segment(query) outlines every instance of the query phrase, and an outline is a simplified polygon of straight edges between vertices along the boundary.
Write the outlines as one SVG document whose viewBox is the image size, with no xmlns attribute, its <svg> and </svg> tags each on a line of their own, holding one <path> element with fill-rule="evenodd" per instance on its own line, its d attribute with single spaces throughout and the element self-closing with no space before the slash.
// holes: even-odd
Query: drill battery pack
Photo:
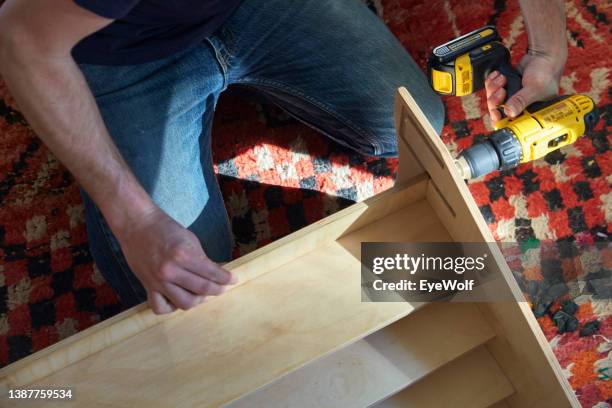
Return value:
<svg viewBox="0 0 612 408">
<path fill-rule="evenodd" d="M 428 68 L 430 85 L 439 95 L 464 96 L 483 89 L 486 77 L 494 70 L 498 70 L 509 78 L 508 85 L 520 89 L 520 75 L 517 84 L 512 79 L 518 75 L 511 66 L 509 50 L 501 43 L 499 34 L 494 26 L 485 26 L 434 48 L 428 59 Z M 508 94 L 513 94 L 516 90 L 508 89 Z"/>
</svg>

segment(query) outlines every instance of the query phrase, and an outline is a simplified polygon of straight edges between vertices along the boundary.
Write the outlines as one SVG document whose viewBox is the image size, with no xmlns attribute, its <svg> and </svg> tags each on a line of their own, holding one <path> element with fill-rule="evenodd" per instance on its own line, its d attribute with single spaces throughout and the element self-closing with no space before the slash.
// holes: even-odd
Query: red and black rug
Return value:
<svg viewBox="0 0 612 408">
<path fill-rule="evenodd" d="M 94 267 L 88 249 L 81 201 L 74 180 L 32 133 L 4 86 L 0 82 L 0 366 L 22 358 L 119 312 L 122 306 Z M 598 262 L 602 270 L 610 269 L 612 257 L 607 251 L 566 256 L 556 263 L 528 255 L 530 248 L 569 242 L 590 245 L 608 241 L 612 228 L 612 155 L 610 151 L 612 57 L 607 54 L 612 37 L 609 21 L 612 16 L 612 4 L 607 1 L 567 0 L 569 57 L 560 88 L 563 94 L 588 93 L 596 102 L 603 116 L 596 128 L 574 145 L 510 172 L 492 174 L 470 185 L 470 190 L 497 240 L 518 243 L 519 252 L 507 255 L 525 290 L 541 287 L 552 275 L 574 273 L 578 264 Z M 343 149 L 252 96 L 230 91 L 223 97 L 216 116 L 213 134 L 215 160 L 236 240 L 235 255 L 244 254 L 311 223 L 357 200 L 361 200 L 392 186 L 397 161 L 362 157 Z M 473 2 L 453 0 L 441 1 L 385 0 L 368 2 L 423 68 L 429 47 L 486 24 L 496 24 L 517 62 L 526 47 L 526 33 L 517 0 Z M 612 394 L 612 302 L 569 290 L 564 299 L 572 299 L 579 308 L 573 311 L 580 329 L 562 333 L 551 317 L 563 306 L 557 301 L 538 320 L 575 391 L 584 407 L 611 407 Z M 441 136 L 453 154 L 490 133 L 483 94 L 446 99 L 447 123 Z M 579 336 L 582 328 L 596 320 L 597 328 L 585 336 Z"/>
</svg>

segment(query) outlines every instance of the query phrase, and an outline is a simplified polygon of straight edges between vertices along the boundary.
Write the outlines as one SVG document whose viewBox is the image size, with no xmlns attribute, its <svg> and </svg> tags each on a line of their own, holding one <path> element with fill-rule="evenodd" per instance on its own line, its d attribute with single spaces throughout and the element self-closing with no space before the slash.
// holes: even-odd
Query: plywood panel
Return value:
<svg viewBox="0 0 612 408">
<path fill-rule="evenodd" d="M 227 406 L 229 408 L 265 408 L 277 406 L 288 408 L 317 407 L 321 408 L 354 407 L 365 407 L 401 390 L 452 360 L 477 347 L 495 335 L 474 304 L 461 303 L 455 304 L 436 302 L 361 340 L 324 358 L 318 360 Z"/>
<path fill-rule="evenodd" d="M 501 400 L 512 394 L 513 388 L 489 353 L 483 346 L 443 367 L 421 381 L 390 398 L 373 406 L 377 408 L 430 408 L 453 407 L 486 408 L 492 404 Z"/>
<path fill-rule="evenodd" d="M 304 255 L 234 289 L 214 301 L 177 316 L 72 365 L 39 381 L 37 385 L 71 384 L 79 394 L 78 405 L 128 407 L 145 404 L 150 407 L 214 406 L 231 401 L 292 371 L 317 358 L 354 342 L 410 313 L 415 307 L 408 303 L 362 303 L 360 296 L 360 265 L 358 257 L 345 247 L 355 248 L 364 234 L 374 240 L 389 241 L 450 240 L 449 235 L 439 222 L 427 202 L 423 199 L 342 238 L 344 245 L 331 241 Z"/>
<path fill-rule="evenodd" d="M 526 302 L 497 302 L 480 305 L 498 334 L 497 338 L 488 345 L 489 350 L 500 364 L 517 391 L 507 402 L 512 408 L 531 408 L 580 406 L 541 330 Z M 428 200 L 456 242 L 495 242 L 466 185 L 456 170 L 453 159 L 414 100 L 404 88 L 399 89 L 396 101 L 396 125 L 399 130 L 399 137 L 405 141 L 414 155 L 430 176 L 427 194 Z M 519 289 L 500 251 L 491 245 L 491 253 L 499 267 L 499 272 L 506 283 L 505 294 L 499 298 L 508 298 L 508 293 L 520 294 Z"/>
</svg>

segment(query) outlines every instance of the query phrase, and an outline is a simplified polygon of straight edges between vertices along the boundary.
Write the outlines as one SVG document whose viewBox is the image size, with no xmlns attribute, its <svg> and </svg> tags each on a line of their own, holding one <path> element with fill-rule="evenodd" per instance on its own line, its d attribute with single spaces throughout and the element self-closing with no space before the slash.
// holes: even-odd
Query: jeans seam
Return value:
<svg viewBox="0 0 612 408">
<path fill-rule="evenodd" d="M 235 39 L 235 35 L 232 29 L 227 25 L 223 25 L 220 30 L 220 34 L 224 37 L 221 40 L 224 46 L 224 50 L 226 55 L 225 60 L 226 64 L 229 66 L 231 65 L 231 61 L 234 57 Z"/>
<path fill-rule="evenodd" d="M 221 53 L 214 44 L 212 40 L 207 37 L 205 40 L 213 50 L 215 54 L 215 58 L 220 67 L 223 74 L 223 81 L 222 90 L 226 89 L 228 85 L 228 71 L 226 61 L 221 54 Z"/>
<path fill-rule="evenodd" d="M 230 259 L 231 261 L 233 249 L 235 244 L 235 240 L 233 234 L 232 222 L 230 217 L 225 206 L 225 202 L 223 202 L 224 209 L 223 210 L 224 215 L 227 222 L 226 224 L 229 228 L 230 242 L 231 246 L 230 253 Z M 216 174 L 215 174 L 213 170 L 213 178 L 215 183 L 218 190 L 221 191 L 221 187 Z M 211 158 L 212 156 L 212 149 L 208 149 L 210 150 Z"/>
<path fill-rule="evenodd" d="M 212 173 L 212 177 L 216 186 L 217 190 L 221 195 L 222 202 L 223 206 L 223 211 L 225 218 L 227 222 L 226 224 L 229 228 L 229 233 L 231 242 L 230 257 L 231 261 L 235 240 L 233 236 L 232 222 L 230 217 L 225 206 L 225 202 L 223 200 L 223 196 L 220 184 L 218 179 L 218 175 L 214 172 L 213 155 L 212 146 L 210 146 L 211 141 L 209 139 L 209 145 L 206 150 L 208 153 L 208 157 L 209 161 L 213 166 Z M 206 131 L 210 133 L 212 130 L 212 123 Z M 213 112 L 216 110 L 217 100 L 214 105 Z M 210 193 L 209 198 L 210 200 Z"/>
<path fill-rule="evenodd" d="M 248 85 L 262 85 L 282 90 L 300 97 L 311 103 L 318 108 L 322 110 L 359 134 L 373 146 L 375 155 L 381 154 L 382 150 L 382 145 L 371 135 L 365 130 L 353 122 L 349 119 L 338 114 L 326 105 L 311 97 L 305 94 L 301 91 L 278 81 L 263 79 L 245 79 L 235 81 L 235 84 Z"/>
</svg>

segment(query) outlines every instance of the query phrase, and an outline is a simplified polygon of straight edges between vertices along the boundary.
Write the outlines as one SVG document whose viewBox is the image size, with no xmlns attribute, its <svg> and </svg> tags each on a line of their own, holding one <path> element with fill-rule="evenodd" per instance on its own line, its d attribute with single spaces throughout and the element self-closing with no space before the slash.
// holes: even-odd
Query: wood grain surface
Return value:
<svg viewBox="0 0 612 408">
<path fill-rule="evenodd" d="M 351 345 L 316 361 L 233 403 L 226 408 L 265 408 L 277 406 L 288 408 L 316 407 L 323 408 L 352 407 L 365 407 L 377 402 L 415 383 L 442 366 L 479 346 L 494 337 L 494 333 L 475 305 L 467 303 L 433 303 Z"/>
<path fill-rule="evenodd" d="M 487 408 L 492 404 L 504 399 L 514 392 L 511 384 L 486 348 L 480 347 L 445 366 L 411 387 L 373 406 L 375 408 L 437 408 L 444 407 Z"/>
</svg>

